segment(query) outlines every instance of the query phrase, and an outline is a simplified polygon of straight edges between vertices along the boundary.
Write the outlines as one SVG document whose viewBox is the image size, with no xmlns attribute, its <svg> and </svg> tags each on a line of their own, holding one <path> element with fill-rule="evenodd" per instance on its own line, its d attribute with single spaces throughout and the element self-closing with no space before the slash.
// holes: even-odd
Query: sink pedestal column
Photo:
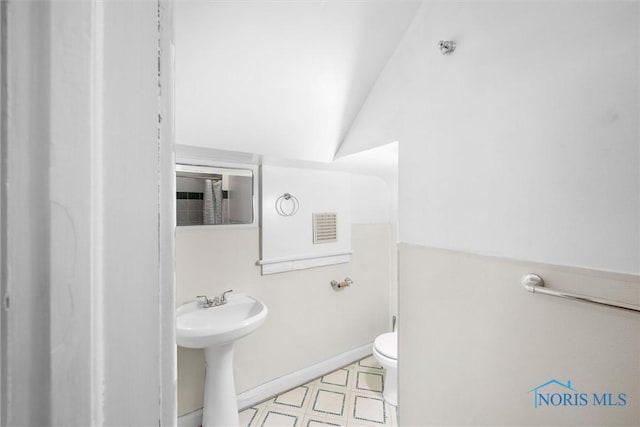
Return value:
<svg viewBox="0 0 640 427">
<path fill-rule="evenodd" d="M 239 426 L 239 420 L 232 365 L 233 361 L 233 354 L 234 342 L 231 343 L 205 348 L 205 357 L 206 367 L 204 397 L 203 418 L 202 427 L 223 426 Z"/>
</svg>

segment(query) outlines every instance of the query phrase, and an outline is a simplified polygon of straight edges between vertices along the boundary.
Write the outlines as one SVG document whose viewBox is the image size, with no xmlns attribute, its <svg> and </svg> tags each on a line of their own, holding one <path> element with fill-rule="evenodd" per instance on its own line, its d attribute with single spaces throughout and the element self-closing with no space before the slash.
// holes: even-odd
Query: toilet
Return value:
<svg viewBox="0 0 640 427">
<path fill-rule="evenodd" d="M 386 371 L 383 388 L 383 398 L 391 405 L 397 406 L 397 369 L 398 365 L 397 356 L 398 343 L 397 338 L 397 331 L 381 334 L 375 340 L 373 346 L 373 356 L 377 361 Z"/>
</svg>

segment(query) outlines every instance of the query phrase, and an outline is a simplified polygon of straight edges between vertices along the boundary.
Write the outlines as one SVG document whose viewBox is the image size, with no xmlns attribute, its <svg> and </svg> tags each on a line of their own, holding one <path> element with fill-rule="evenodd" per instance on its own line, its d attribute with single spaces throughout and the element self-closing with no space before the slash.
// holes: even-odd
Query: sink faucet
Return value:
<svg viewBox="0 0 640 427">
<path fill-rule="evenodd" d="M 226 296 L 226 294 L 231 292 L 234 290 L 228 290 L 222 293 L 222 295 L 211 298 L 207 298 L 209 297 L 203 295 L 201 296 L 197 296 L 197 298 L 203 298 L 203 308 L 207 308 L 219 306 L 227 303 Z"/>
<path fill-rule="evenodd" d="M 234 291 L 231 289 L 224 292 L 223 293 L 220 297 L 220 302 L 221 304 L 225 304 L 227 302 L 226 298 L 226 294 Z"/>
</svg>

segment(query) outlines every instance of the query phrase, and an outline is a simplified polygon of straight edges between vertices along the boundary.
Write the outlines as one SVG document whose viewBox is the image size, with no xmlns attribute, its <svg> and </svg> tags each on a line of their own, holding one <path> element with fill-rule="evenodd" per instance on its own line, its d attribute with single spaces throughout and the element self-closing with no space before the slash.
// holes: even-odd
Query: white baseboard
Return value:
<svg viewBox="0 0 640 427">
<path fill-rule="evenodd" d="M 238 407 L 240 411 L 270 398 L 301 385 L 372 354 L 372 343 L 371 343 L 346 352 L 327 360 L 268 382 L 238 395 Z"/>
<path fill-rule="evenodd" d="M 202 425 L 203 410 L 201 409 L 196 410 L 186 414 L 178 417 L 177 423 L 177 427 L 198 427 Z"/>
<path fill-rule="evenodd" d="M 240 411 L 301 385 L 372 354 L 372 343 L 370 343 L 346 352 L 319 363 L 273 380 L 254 388 L 241 393 L 237 396 L 238 402 L 238 407 Z M 178 417 L 178 427 L 197 427 L 201 425 L 202 419 L 202 409 Z"/>
</svg>

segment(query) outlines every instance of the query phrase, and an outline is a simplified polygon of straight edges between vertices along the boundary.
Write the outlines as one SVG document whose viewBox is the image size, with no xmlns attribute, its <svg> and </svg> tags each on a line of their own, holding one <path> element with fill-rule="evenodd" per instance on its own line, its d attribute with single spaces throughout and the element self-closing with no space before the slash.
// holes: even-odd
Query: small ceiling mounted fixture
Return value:
<svg viewBox="0 0 640 427">
<path fill-rule="evenodd" d="M 438 46 L 440 50 L 443 55 L 449 55 L 453 53 L 455 51 L 456 47 L 456 43 L 453 41 L 447 40 L 449 41 L 442 40 L 438 42 Z"/>
</svg>

